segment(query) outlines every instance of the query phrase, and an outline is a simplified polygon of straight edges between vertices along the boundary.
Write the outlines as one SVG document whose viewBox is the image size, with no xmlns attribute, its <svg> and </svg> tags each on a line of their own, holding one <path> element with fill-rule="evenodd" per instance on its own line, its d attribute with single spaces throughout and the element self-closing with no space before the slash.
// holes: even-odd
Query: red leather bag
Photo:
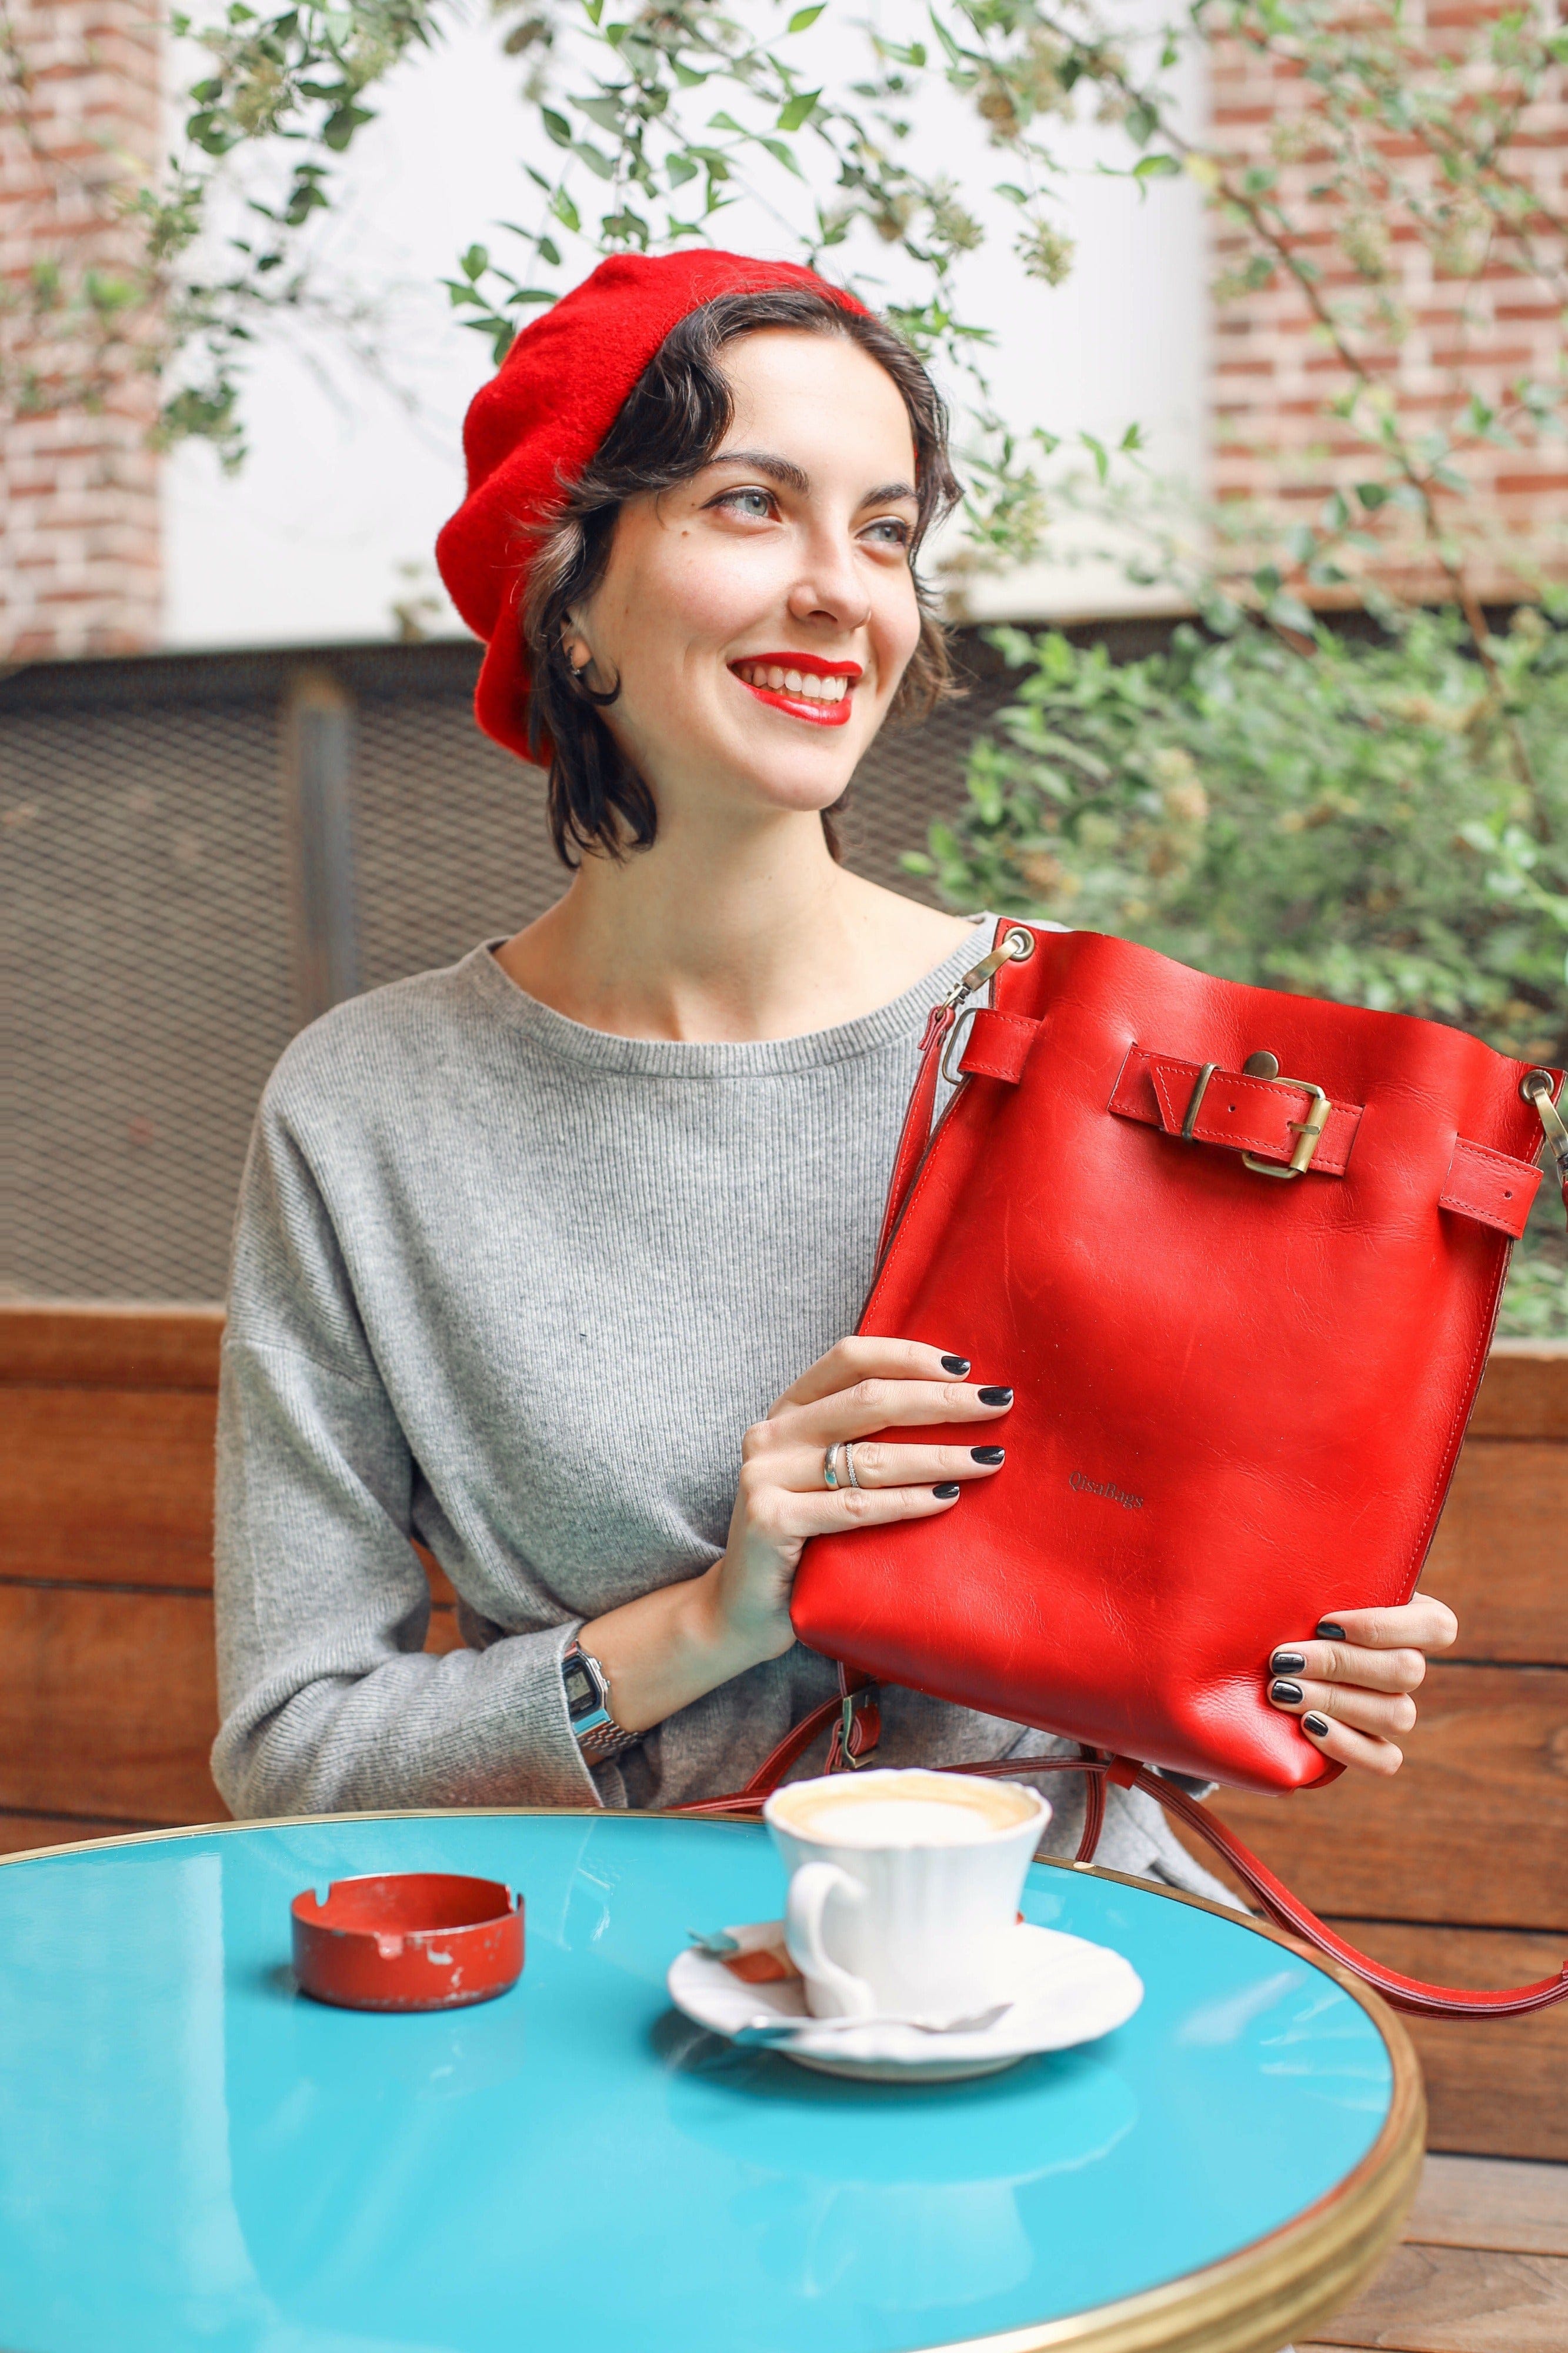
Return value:
<svg viewBox="0 0 1568 2353">
<path fill-rule="evenodd" d="M 1146 1767 L 1280 1792 L 1334 1778 L 1337 1771 L 1266 1698 L 1270 1650 L 1338 1608 L 1405 1603 L 1415 1589 L 1484 1366 L 1508 1262 L 1541 1178 L 1533 1162 L 1552 1112 L 1561 1072 L 1537 1076 L 1455 1028 L 1216 980 L 1121 939 L 1015 925 L 932 1018 L 890 1189 L 879 1263 L 859 1330 L 930 1341 L 970 1356 L 975 1379 L 1013 1385 L 1005 1474 L 971 1486 L 949 1514 L 814 1540 L 802 1558 L 791 1613 L 800 1640 L 847 1667 L 846 1686 L 881 1678 L 1080 1741 L 1098 1801 L 1106 1778 L 1136 1782 L 1208 1829 L 1212 1819 Z M 1568 1979 L 1498 1997 L 1423 1989 L 1353 1955 L 1223 1831 L 1219 1839 L 1276 1915 L 1356 1967 L 1407 2008 L 1531 2007 L 1568 1991 Z M 963 1082 L 931 1133 L 940 1063 Z M 960 1011 L 963 993 L 990 979 L 991 1002 Z"/>
</svg>

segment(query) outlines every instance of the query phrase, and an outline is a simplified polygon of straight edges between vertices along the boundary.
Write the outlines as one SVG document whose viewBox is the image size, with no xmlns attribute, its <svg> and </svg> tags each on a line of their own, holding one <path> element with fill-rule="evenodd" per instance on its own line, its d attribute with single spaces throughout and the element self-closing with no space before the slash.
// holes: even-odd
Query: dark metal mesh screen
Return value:
<svg viewBox="0 0 1568 2353">
<path fill-rule="evenodd" d="M 1 1279 L 13 1293 L 194 1299 L 221 1291 L 229 1219 L 250 1117 L 260 1085 L 289 1035 L 289 959 L 276 758 L 268 727 L 226 711 L 174 708 L 35 714 L 0 722 L 0 775 L 10 881 L 6 925 L 16 960 L 22 1095 L 10 1135 L 16 1197 Z"/>
<path fill-rule="evenodd" d="M 545 833 L 538 779 L 477 733 L 470 713 L 475 649 L 444 645 L 36 666 L 0 685 L 0 807 L 8 870 L 6 928 L 20 1018 L 20 1099 L 6 1123 L 11 1145 L 0 1287 L 12 1296 L 174 1299 L 221 1295 L 234 1198 L 256 1098 L 298 1018 L 281 713 L 301 672 L 327 673 L 353 700 L 352 827 L 359 969 L 364 987 L 455 959 L 483 937 L 516 930 L 557 897 L 564 881 Z M 964 747 L 1005 691 L 994 671 L 921 729 L 887 737 L 862 767 L 845 827 L 848 863 L 877 881 L 918 892 L 897 860 L 960 802 Z"/>
<path fill-rule="evenodd" d="M 466 693 L 363 700 L 357 712 L 353 809 L 361 969 L 365 988 L 456 960 L 482 938 L 512 933 L 552 903 L 566 880 L 545 829 L 538 774 L 490 743 L 474 725 Z"/>
</svg>

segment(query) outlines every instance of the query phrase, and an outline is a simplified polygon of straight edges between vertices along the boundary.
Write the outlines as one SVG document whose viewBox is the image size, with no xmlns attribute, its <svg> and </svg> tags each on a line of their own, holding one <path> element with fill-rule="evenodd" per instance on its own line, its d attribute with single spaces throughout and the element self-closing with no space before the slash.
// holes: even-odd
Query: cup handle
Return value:
<svg viewBox="0 0 1568 2353">
<path fill-rule="evenodd" d="M 796 1870 L 790 1882 L 786 1908 L 785 1947 L 805 1978 L 823 1989 L 835 2001 L 837 2014 L 847 2017 L 873 2016 L 877 2006 L 871 1987 L 864 1979 L 843 1968 L 826 1954 L 822 1934 L 823 1916 L 829 1896 L 841 1892 L 856 1902 L 864 1901 L 864 1892 L 858 1882 L 836 1864 L 812 1862 Z"/>
</svg>

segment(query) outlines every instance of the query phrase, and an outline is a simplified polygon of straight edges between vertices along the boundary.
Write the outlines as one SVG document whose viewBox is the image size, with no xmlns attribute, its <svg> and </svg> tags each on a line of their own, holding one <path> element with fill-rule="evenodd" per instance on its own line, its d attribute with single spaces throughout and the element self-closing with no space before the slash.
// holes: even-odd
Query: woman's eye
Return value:
<svg viewBox="0 0 1568 2353">
<path fill-rule="evenodd" d="M 865 535 L 879 545 L 907 549 L 910 543 L 911 534 L 910 525 L 901 519 L 895 517 L 883 517 L 868 525 Z"/>
<path fill-rule="evenodd" d="M 770 520 L 773 507 L 773 494 L 763 490 L 752 488 L 742 488 L 726 493 L 715 503 L 751 519 Z"/>
</svg>

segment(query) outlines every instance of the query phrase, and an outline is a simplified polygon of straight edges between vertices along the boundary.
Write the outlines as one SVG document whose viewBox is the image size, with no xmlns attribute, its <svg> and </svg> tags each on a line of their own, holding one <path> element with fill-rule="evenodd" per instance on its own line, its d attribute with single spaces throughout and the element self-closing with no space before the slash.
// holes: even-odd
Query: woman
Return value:
<svg viewBox="0 0 1568 2353">
<path fill-rule="evenodd" d="M 468 418 L 469 498 L 442 537 L 442 564 L 461 608 L 489 642 L 477 710 L 497 740 L 549 763 L 549 818 L 573 881 L 559 904 L 516 937 L 341 1007 L 294 1041 L 265 1093 L 240 1203 L 223 1390 L 218 1545 L 223 1723 L 213 1769 L 237 1814 L 507 1801 L 672 1805 L 740 1786 L 787 1728 L 836 1688 L 832 1665 L 793 1643 L 787 1603 L 803 1542 L 817 1530 L 960 1511 L 971 1482 L 1030 1473 L 1007 1459 L 1008 1367 L 970 1365 L 941 1345 L 848 1337 L 868 1278 L 885 1183 L 927 1010 L 990 944 L 995 925 L 942 915 L 862 881 L 837 863 L 832 815 L 883 720 L 941 693 L 944 654 L 913 569 L 922 536 L 954 497 L 936 393 L 894 333 L 805 270 L 711 253 L 609 262 L 521 338 Z M 1392 1771 L 1425 1661 L 1455 1630 L 1441 1604 L 1422 1600 L 1320 1631 L 1283 1627 L 1270 1694 L 1328 1757 Z M 1056 1741 L 906 1692 L 886 1692 L 881 1763 L 1054 1754 Z M 1145 1799 L 1111 1792 L 1104 1861 L 1207 1886 Z M 428 1545 L 459 1594 L 463 1650 L 426 1656 L 426 1585 L 409 1539 Z M 858 1489 L 825 1482 L 827 1451 L 888 1430 L 900 1436 L 857 1447 Z M 1058 1779 L 1053 1845 L 1071 1848 L 1082 1798 Z M 972 1445 L 922 1444 L 921 1425 L 970 1424 Z"/>
</svg>

